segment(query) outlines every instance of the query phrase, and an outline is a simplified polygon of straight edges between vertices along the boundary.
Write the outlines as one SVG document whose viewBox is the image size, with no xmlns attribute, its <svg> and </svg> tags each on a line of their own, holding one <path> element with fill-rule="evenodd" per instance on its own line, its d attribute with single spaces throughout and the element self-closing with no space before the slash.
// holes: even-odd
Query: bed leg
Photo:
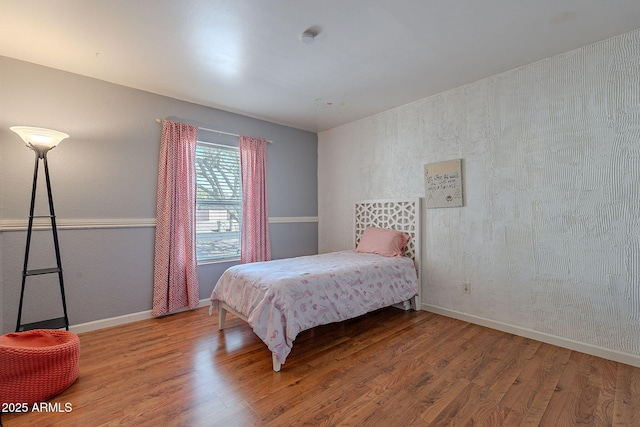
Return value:
<svg viewBox="0 0 640 427">
<path fill-rule="evenodd" d="M 275 372 L 279 372 L 281 368 L 281 364 L 278 357 L 277 357 L 275 353 L 272 353 L 273 369 Z"/>
<path fill-rule="evenodd" d="M 219 330 L 223 330 L 227 311 L 222 307 L 220 307 L 219 310 Z"/>
</svg>

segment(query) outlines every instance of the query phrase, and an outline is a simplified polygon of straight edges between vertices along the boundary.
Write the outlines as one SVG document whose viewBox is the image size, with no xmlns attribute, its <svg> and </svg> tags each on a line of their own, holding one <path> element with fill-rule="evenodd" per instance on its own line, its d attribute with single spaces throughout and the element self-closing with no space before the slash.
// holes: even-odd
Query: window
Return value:
<svg viewBox="0 0 640 427">
<path fill-rule="evenodd" d="M 208 143 L 198 142 L 196 148 L 196 183 L 197 187 L 196 216 L 196 251 L 198 262 L 236 259 L 240 257 L 240 237 L 242 213 L 242 202 L 240 160 L 238 148 Z"/>
</svg>

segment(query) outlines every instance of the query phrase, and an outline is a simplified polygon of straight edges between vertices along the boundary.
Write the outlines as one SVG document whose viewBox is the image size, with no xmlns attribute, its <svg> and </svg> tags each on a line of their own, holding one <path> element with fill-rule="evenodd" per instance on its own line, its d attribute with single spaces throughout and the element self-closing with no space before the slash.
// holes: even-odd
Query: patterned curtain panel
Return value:
<svg viewBox="0 0 640 427">
<path fill-rule="evenodd" d="M 195 169 L 195 151 L 198 127 L 171 121 L 163 121 L 160 151 L 157 200 L 157 217 L 155 241 L 153 315 L 160 316 L 184 307 L 197 308 L 199 301 L 199 290 L 195 244 L 195 212 L 196 200 Z"/>
<path fill-rule="evenodd" d="M 271 252 L 268 225 L 268 210 L 266 176 L 266 151 L 267 143 L 266 139 L 244 136 L 240 136 L 240 156 L 242 180 L 243 206 L 243 211 L 241 247 L 241 263 L 267 261 L 271 259 Z"/>
</svg>

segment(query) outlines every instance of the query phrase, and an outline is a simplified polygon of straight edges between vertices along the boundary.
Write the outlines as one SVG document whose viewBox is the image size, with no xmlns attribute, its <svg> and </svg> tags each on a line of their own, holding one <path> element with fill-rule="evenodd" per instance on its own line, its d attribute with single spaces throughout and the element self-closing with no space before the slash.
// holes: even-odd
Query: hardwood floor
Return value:
<svg viewBox="0 0 640 427">
<path fill-rule="evenodd" d="M 156 319 L 151 319 L 81 334 L 80 377 L 70 388 L 50 401 L 62 411 L 3 414 L 4 427 L 33 425 L 78 426 L 287 426 L 291 425 L 354 426 L 578 426 L 640 426 L 640 369 L 426 312 L 405 312 L 390 307 L 343 323 L 318 327 L 300 334 L 280 374 L 271 370 L 271 353 L 244 322 L 228 314 L 225 332 L 217 331 L 217 316 L 208 317 L 207 308 Z"/>
</svg>

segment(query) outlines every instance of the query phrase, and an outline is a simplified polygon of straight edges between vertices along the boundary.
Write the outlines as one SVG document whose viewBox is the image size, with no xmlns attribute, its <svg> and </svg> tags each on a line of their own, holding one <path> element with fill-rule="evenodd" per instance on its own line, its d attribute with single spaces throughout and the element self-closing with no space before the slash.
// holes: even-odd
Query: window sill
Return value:
<svg viewBox="0 0 640 427">
<path fill-rule="evenodd" d="M 230 258 L 214 260 L 202 260 L 197 262 L 197 266 L 215 264 L 227 263 L 240 262 L 240 258 L 239 257 L 237 258 Z"/>
</svg>

